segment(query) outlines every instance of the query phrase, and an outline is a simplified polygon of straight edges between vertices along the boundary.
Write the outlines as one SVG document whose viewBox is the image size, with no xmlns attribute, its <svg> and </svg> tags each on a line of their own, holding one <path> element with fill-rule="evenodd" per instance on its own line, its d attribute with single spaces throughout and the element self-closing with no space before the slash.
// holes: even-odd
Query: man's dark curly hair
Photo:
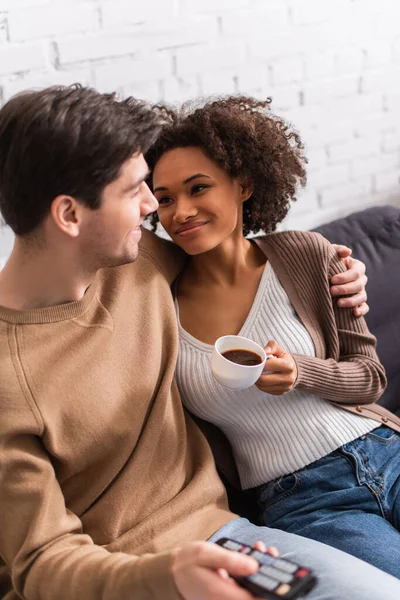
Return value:
<svg viewBox="0 0 400 600">
<path fill-rule="evenodd" d="M 190 102 L 177 109 L 168 106 L 156 105 L 152 108 L 165 120 L 160 135 L 145 156 L 151 170 L 166 151 L 181 147 L 199 147 L 212 160 L 226 171 L 230 176 L 251 184 L 254 188 L 252 195 L 244 204 L 243 217 L 243 235 L 260 231 L 267 233 L 274 231 L 278 223 L 284 219 L 290 207 L 290 201 L 295 199 L 296 190 L 306 183 L 305 165 L 307 161 L 303 153 L 303 146 L 299 136 L 290 123 L 270 112 L 270 97 L 263 101 L 243 95 L 214 98 L 201 102 Z M 152 213 L 151 222 L 155 230 L 158 220 L 157 213 Z"/>
</svg>

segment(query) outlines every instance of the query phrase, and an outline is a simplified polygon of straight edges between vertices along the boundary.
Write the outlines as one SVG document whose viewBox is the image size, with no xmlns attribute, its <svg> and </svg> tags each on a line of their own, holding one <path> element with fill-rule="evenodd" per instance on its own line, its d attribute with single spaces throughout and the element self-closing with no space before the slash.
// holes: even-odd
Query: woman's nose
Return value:
<svg viewBox="0 0 400 600">
<path fill-rule="evenodd" d="M 197 215 L 198 211 L 192 200 L 188 199 L 180 199 L 176 201 L 174 219 L 178 222 L 184 222 L 191 218 L 195 217 Z"/>
</svg>

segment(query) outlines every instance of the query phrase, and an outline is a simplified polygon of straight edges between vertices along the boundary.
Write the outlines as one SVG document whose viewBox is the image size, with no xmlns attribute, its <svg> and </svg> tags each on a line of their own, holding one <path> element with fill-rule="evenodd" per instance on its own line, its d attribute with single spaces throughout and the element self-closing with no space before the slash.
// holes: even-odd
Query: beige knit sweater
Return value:
<svg viewBox="0 0 400 600">
<path fill-rule="evenodd" d="M 18 597 L 37 600 L 179 600 L 171 573 L 171 549 L 190 540 L 204 540 L 235 516 L 228 510 L 225 491 L 217 475 L 211 452 L 202 434 L 183 410 L 173 378 L 178 345 L 176 321 L 169 283 L 178 269 L 173 249 L 144 231 L 139 259 L 133 264 L 101 271 L 81 301 L 54 307 L 23 312 L 0 308 L 0 597 L 13 600 Z"/>
</svg>

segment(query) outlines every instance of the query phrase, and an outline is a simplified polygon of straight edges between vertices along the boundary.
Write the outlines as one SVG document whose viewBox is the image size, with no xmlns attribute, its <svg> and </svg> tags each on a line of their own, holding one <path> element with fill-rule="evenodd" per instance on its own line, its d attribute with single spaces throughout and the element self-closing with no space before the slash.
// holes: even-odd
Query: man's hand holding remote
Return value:
<svg viewBox="0 0 400 600">
<path fill-rule="evenodd" d="M 254 596 L 236 583 L 231 577 L 242 577 L 250 575 L 256 572 L 259 566 L 256 560 L 248 556 L 227 550 L 215 544 L 204 542 L 194 542 L 185 545 L 175 550 L 172 571 L 178 591 L 184 600 L 254 600 Z M 274 556 L 278 555 L 276 548 L 266 548 L 264 542 L 257 542 L 254 547 L 263 552 L 267 551 Z"/>
</svg>

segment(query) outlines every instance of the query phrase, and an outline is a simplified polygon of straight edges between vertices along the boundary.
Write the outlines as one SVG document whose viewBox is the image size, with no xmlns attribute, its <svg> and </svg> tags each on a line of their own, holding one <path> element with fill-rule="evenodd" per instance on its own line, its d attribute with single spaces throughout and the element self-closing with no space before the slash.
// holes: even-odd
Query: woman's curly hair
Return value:
<svg viewBox="0 0 400 600">
<path fill-rule="evenodd" d="M 271 98 L 261 101 L 246 95 L 218 97 L 204 101 L 187 102 L 177 109 L 161 105 L 153 105 L 153 110 L 157 112 L 163 123 L 160 136 L 145 156 L 151 171 L 165 152 L 179 147 L 199 147 L 213 161 L 227 172 L 230 176 L 251 184 L 254 189 L 252 196 L 243 204 L 243 235 L 260 231 L 267 233 L 274 231 L 277 225 L 286 215 L 290 207 L 290 201 L 295 199 L 296 190 L 306 183 L 305 165 L 307 161 L 303 153 L 303 146 L 299 136 L 290 123 L 270 112 Z M 151 222 L 155 230 L 158 220 L 157 213 L 152 213 Z"/>
</svg>

